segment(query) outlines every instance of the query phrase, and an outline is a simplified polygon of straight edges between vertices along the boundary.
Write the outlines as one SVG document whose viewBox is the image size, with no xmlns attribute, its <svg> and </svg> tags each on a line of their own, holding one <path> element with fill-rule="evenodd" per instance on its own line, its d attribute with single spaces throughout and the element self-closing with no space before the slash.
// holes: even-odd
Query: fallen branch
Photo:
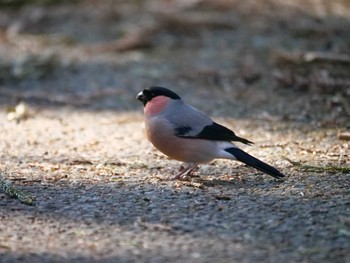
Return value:
<svg viewBox="0 0 350 263">
<path fill-rule="evenodd" d="M 295 64 L 308 63 L 314 63 L 318 62 L 331 63 L 350 64 L 350 56 L 346 54 L 341 54 L 328 52 L 300 51 L 287 52 L 285 51 L 278 51 L 274 53 L 276 63 L 291 63 Z"/>
<path fill-rule="evenodd" d="M 127 31 L 123 36 L 116 40 L 97 44 L 91 44 L 85 47 L 86 52 L 121 52 L 139 49 L 151 46 L 153 41 L 157 34 L 163 30 L 172 31 L 175 29 L 183 29 L 192 31 L 196 31 L 199 28 L 222 28 L 235 29 L 238 25 L 238 21 L 232 17 L 228 18 L 219 13 L 213 13 L 185 12 L 172 14 L 160 12 L 154 12 L 154 15 L 160 19 L 156 23 L 149 25 L 139 25 L 138 28 Z"/>
<path fill-rule="evenodd" d="M 141 27 L 131 31 L 127 32 L 124 36 L 117 40 L 99 44 L 92 44 L 86 47 L 85 49 L 90 52 L 92 51 L 97 52 L 120 52 L 133 50 L 150 46 L 155 35 L 160 31 L 162 27 L 157 25 L 146 27 Z"/>
<path fill-rule="evenodd" d="M 35 196 L 31 195 L 31 194 L 18 189 L 12 183 L 5 181 L 5 180 L 1 174 L 0 175 L 0 189 L 6 194 L 13 198 L 16 198 L 21 202 L 27 205 L 35 205 Z"/>
<path fill-rule="evenodd" d="M 339 63 L 350 64 L 350 56 L 349 56 L 345 54 L 339 54 L 327 52 L 307 52 L 303 54 L 303 58 L 305 62 L 318 62 L 316 61 L 322 62 L 335 63 Z"/>
<path fill-rule="evenodd" d="M 317 166 L 304 164 L 300 162 L 294 161 L 286 157 L 283 157 L 283 158 L 294 166 L 304 171 L 315 172 L 322 172 L 339 173 L 337 172 L 345 173 L 349 173 L 350 171 L 350 167 L 344 166 Z"/>
</svg>

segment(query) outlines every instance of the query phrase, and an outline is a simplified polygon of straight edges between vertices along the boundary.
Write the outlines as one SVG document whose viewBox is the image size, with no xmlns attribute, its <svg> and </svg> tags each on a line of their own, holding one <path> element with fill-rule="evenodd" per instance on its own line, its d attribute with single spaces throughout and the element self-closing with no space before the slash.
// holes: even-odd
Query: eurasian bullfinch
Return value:
<svg viewBox="0 0 350 263">
<path fill-rule="evenodd" d="M 145 89 L 137 95 L 137 99 L 141 101 L 144 106 L 145 128 L 148 140 L 160 151 L 169 157 L 173 159 L 187 163 L 187 166 L 181 170 L 178 174 L 172 177 L 172 179 L 181 179 L 192 175 L 198 164 L 209 162 L 217 158 L 238 160 L 278 179 L 285 176 L 275 168 L 259 160 L 240 149 L 231 142 L 235 141 L 250 145 L 252 142 L 246 139 L 236 136 L 234 132 L 210 119 L 207 115 L 193 107 L 185 103 L 177 94 L 170 90 L 162 87 L 152 87 Z"/>
</svg>

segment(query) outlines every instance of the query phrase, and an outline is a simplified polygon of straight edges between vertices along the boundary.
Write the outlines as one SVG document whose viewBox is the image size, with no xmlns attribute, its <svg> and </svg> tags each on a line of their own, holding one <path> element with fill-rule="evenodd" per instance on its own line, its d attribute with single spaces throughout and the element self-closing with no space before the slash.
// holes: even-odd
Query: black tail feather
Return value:
<svg viewBox="0 0 350 263">
<path fill-rule="evenodd" d="M 278 179 L 282 178 L 286 175 L 283 174 L 275 168 L 261 161 L 238 148 L 229 148 L 224 150 L 226 151 L 233 155 L 237 160 L 242 162 L 259 170 L 269 175 Z"/>
</svg>

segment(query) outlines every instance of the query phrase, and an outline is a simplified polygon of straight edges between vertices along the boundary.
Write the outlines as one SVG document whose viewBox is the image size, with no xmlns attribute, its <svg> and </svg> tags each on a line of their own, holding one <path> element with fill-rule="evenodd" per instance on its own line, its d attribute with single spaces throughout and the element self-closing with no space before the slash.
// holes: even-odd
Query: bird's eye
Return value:
<svg viewBox="0 0 350 263">
<path fill-rule="evenodd" d="M 149 90 L 144 90 L 143 95 L 144 93 L 144 95 L 147 100 L 148 101 L 152 100 L 156 95 L 155 93 Z"/>
</svg>

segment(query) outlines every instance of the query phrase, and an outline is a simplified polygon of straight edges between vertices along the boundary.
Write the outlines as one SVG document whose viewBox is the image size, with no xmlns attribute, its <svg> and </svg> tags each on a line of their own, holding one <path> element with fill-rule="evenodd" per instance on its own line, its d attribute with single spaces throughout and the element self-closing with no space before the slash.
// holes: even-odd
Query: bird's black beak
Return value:
<svg viewBox="0 0 350 263">
<path fill-rule="evenodd" d="M 142 102 L 144 106 L 146 105 L 147 101 L 147 99 L 142 90 L 141 92 L 137 94 L 136 99 Z"/>
</svg>

